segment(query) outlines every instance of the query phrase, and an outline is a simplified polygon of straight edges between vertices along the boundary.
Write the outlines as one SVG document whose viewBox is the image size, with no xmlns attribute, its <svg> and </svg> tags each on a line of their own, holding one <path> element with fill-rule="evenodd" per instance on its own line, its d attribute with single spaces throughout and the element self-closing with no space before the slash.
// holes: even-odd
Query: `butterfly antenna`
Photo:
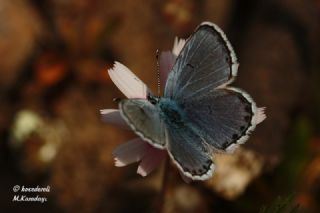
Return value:
<svg viewBox="0 0 320 213">
<path fill-rule="evenodd" d="M 160 98 L 160 72 L 159 57 L 159 50 L 157 49 L 156 53 L 157 67 L 157 84 L 158 94 L 158 98 Z"/>
</svg>

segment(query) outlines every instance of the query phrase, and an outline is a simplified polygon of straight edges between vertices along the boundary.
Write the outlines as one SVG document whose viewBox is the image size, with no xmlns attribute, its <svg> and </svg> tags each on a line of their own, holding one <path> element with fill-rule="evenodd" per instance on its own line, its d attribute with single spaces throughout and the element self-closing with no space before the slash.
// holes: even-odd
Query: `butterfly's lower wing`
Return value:
<svg viewBox="0 0 320 213">
<path fill-rule="evenodd" d="M 222 89 L 216 89 L 211 92 L 204 95 L 188 100 L 182 105 L 191 123 L 199 130 L 201 137 L 203 137 L 210 146 L 217 150 L 231 152 L 240 144 L 244 143 L 248 138 L 249 133 L 254 129 L 257 123 L 257 110 L 254 102 L 247 93 L 235 88 L 224 88 Z"/>
<path fill-rule="evenodd" d="M 206 93 L 215 88 L 222 85 L 229 84 L 234 78 L 237 72 L 238 66 L 237 58 L 232 48 L 225 35 L 220 28 L 212 23 L 203 22 L 190 37 L 181 51 L 170 73 L 166 84 L 164 96 L 180 102 L 186 99 L 195 97 L 201 94 Z"/>
<path fill-rule="evenodd" d="M 146 141 L 157 148 L 164 149 L 165 145 L 165 137 L 164 124 L 160 118 L 158 109 L 152 104 L 148 100 L 142 99 L 126 99 L 119 102 L 119 107 L 121 114 L 124 119 L 135 132 L 139 136 Z"/>
<path fill-rule="evenodd" d="M 175 128 L 167 126 L 166 130 L 167 146 L 168 152 L 170 156 L 181 172 L 186 176 L 194 180 L 205 180 L 211 177 L 213 173 L 214 169 L 214 163 L 213 163 L 210 149 L 205 142 L 190 126 L 184 125 L 179 128 Z"/>
</svg>

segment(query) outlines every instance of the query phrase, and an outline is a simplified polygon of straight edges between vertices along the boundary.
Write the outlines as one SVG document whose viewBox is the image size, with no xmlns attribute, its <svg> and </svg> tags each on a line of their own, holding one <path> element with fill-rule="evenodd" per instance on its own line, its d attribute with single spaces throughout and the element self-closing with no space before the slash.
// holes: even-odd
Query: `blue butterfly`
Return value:
<svg viewBox="0 0 320 213">
<path fill-rule="evenodd" d="M 209 22 L 205 22 L 198 26 L 194 33 L 189 38 L 178 56 L 166 82 L 163 97 L 158 97 L 149 92 L 146 99 L 125 99 L 119 102 L 120 113 L 136 134 L 155 147 L 161 149 L 166 149 L 173 161 L 184 175 L 194 180 L 205 180 L 212 176 L 215 166 L 212 157 L 214 152 L 231 152 L 246 141 L 250 133 L 265 117 L 262 108 L 257 108 L 255 103 L 249 95 L 240 89 L 228 86 L 236 77 L 239 63 L 233 49 L 222 30 L 214 24 Z"/>
</svg>

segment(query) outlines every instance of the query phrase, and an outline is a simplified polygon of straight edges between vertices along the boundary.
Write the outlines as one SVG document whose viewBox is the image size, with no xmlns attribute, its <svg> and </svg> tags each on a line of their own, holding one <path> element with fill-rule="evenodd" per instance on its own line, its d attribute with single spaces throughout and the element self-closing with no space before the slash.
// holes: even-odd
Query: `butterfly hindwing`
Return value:
<svg viewBox="0 0 320 213">
<path fill-rule="evenodd" d="M 167 147 L 168 151 L 171 157 L 182 173 L 186 176 L 194 180 L 203 180 L 207 179 L 212 176 L 214 168 L 214 164 L 212 160 L 211 152 L 209 148 L 198 134 L 189 127 L 185 125 L 177 129 L 168 125 L 166 129 Z"/>
<path fill-rule="evenodd" d="M 205 140 L 209 144 L 215 149 L 225 151 L 233 151 L 235 145 L 244 143 L 247 139 L 249 134 L 256 126 L 256 106 L 255 104 L 248 94 L 238 89 L 232 88 L 219 88 L 221 89 L 216 89 L 209 93 L 188 100 L 182 105 L 191 123 L 199 130 L 200 134 Z"/>
<path fill-rule="evenodd" d="M 233 50 L 225 35 L 220 28 L 213 24 L 205 22 L 199 26 L 195 32 L 187 41 L 180 53 L 168 77 L 165 89 L 165 97 L 173 99 L 182 102 L 186 99 L 194 97 L 204 93 L 210 92 L 211 89 L 231 82 L 235 75 L 236 75 L 238 66 L 237 59 Z"/>
<path fill-rule="evenodd" d="M 164 149 L 166 142 L 165 137 L 164 124 L 160 118 L 160 114 L 157 108 L 147 100 L 143 99 L 125 99 L 120 101 L 119 105 L 120 111 L 122 116 L 135 132 L 137 134 L 143 139 L 151 144 L 157 148 Z"/>
</svg>

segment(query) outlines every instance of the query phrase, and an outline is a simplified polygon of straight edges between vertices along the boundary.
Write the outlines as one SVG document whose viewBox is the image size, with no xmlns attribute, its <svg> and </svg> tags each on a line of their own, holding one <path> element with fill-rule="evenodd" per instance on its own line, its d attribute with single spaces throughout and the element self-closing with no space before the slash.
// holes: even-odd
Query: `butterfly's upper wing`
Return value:
<svg viewBox="0 0 320 213">
<path fill-rule="evenodd" d="M 165 97 L 181 102 L 185 99 L 191 98 L 210 91 L 211 89 L 231 82 L 236 74 L 237 72 L 238 65 L 236 56 L 232 48 L 225 35 L 219 27 L 211 23 L 203 22 L 190 37 L 181 51 L 170 74 L 169 74 L 165 89 Z"/>
<path fill-rule="evenodd" d="M 142 99 L 125 99 L 119 102 L 119 108 L 122 116 L 135 132 L 137 134 L 143 139 L 149 143 L 157 148 L 164 149 L 166 144 L 165 135 L 164 124 L 160 116 L 159 110 L 152 104 L 148 100 Z"/>
<path fill-rule="evenodd" d="M 189 121 L 199 130 L 199 135 L 212 147 L 217 150 L 227 151 L 231 152 L 240 144 L 244 143 L 248 138 L 249 133 L 253 130 L 258 122 L 258 115 L 256 106 L 254 102 L 247 93 L 235 88 L 217 88 L 209 93 L 187 100 L 181 105 L 188 116 Z"/>
</svg>

